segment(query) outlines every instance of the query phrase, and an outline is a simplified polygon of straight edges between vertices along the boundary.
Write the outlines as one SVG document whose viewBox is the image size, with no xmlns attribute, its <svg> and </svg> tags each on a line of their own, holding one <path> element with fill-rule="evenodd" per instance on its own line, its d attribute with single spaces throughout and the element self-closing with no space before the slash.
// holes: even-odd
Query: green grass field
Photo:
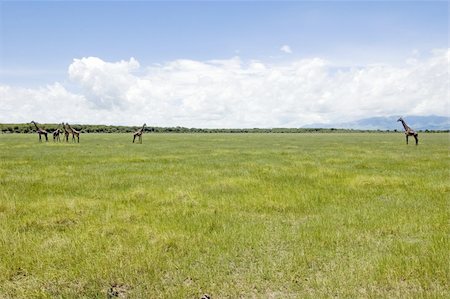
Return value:
<svg viewBox="0 0 450 299">
<path fill-rule="evenodd" d="M 420 146 L 406 145 L 404 134 L 356 134 L 145 134 L 143 144 L 132 144 L 130 134 L 83 134 L 80 144 L 38 143 L 38 135 L 0 135 L 0 298 L 106 298 L 107 294 L 130 298 L 199 298 L 205 293 L 214 298 L 231 298 L 406 297 L 450 298 L 450 167 L 448 134 L 420 134 Z"/>
</svg>

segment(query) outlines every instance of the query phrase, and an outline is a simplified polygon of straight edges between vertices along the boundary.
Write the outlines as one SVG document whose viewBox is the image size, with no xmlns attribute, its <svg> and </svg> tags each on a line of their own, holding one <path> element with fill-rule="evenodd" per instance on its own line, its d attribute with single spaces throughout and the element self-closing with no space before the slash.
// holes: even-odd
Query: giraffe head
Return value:
<svg viewBox="0 0 450 299">
<path fill-rule="evenodd" d="M 401 116 L 397 121 L 397 122 L 402 121 L 403 121 L 403 118 Z"/>
<path fill-rule="evenodd" d="M 35 121 L 33 120 L 29 123 L 31 123 L 35 124 Z"/>
</svg>

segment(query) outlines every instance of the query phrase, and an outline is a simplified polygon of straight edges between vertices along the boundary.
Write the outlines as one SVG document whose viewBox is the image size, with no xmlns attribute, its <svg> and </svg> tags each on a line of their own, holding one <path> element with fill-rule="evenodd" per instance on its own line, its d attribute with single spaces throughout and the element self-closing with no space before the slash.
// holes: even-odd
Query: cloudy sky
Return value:
<svg viewBox="0 0 450 299">
<path fill-rule="evenodd" d="M 139 125 L 145 121 L 149 126 L 224 127 L 298 127 L 313 123 L 336 123 L 374 116 L 407 115 L 449 115 L 449 3 L 445 1 L 286 1 L 200 1 L 157 2 L 153 1 L 0 1 L 0 123 L 25 122 L 58 123 L 64 121 L 83 124 Z"/>
</svg>

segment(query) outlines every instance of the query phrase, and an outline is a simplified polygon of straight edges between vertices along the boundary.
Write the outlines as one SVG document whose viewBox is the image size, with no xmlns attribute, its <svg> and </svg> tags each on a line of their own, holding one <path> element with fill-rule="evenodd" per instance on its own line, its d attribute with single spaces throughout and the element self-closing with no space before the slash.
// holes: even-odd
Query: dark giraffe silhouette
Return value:
<svg viewBox="0 0 450 299">
<path fill-rule="evenodd" d="M 52 135 L 53 133 L 53 138 L 54 142 L 60 142 L 60 134 L 62 134 L 62 131 L 59 129 L 60 125 L 58 125 L 57 129 L 54 131 L 53 131 Z"/>
<path fill-rule="evenodd" d="M 144 132 L 146 124 L 144 123 L 141 129 L 140 129 L 133 134 L 133 144 L 135 141 L 136 137 L 138 137 L 139 143 L 142 143 L 142 135 Z"/>
<path fill-rule="evenodd" d="M 67 129 L 65 124 L 63 123 L 65 122 L 62 122 L 62 126 L 63 128 L 66 141 L 67 143 L 69 138 L 70 133 Z"/>
<path fill-rule="evenodd" d="M 406 138 L 406 144 L 408 144 L 408 138 L 409 136 L 413 136 L 415 139 L 416 145 L 418 145 L 418 133 L 414 131 L 414 130 L 409 127 L 403 119 L 401 116 L 397 121 L 400 121 L 402 124 L 405 130 L 405 133 L 404 131 Z"/>
<path fill-rule="evenodd" d="M 36 128 L 36 130 L 39 135 L 39 142 L 42 142 L 41 135 L 44 135 L 47 143 L 48 141 L 48 132 L 38 127 L 36 122 L 35 121 L 31 121 L 31 122 Z"/>
<path fill-rule="evenodd" d="M 72 142 L 75 142 L 75 135 L 77 138 L 78 144 L 79 142 L 79 138 L 80 132 L 74 129 L 67 123 L 66 122 L 67 128 L 68 126 L 70 133 L 71 131 L 72 137 Z"/>
</svg>

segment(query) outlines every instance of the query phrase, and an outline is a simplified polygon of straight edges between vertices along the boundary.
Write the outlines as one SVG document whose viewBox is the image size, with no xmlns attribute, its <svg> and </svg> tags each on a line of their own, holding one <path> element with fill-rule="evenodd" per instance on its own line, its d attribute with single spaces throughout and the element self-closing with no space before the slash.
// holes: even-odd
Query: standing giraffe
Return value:
<svg viewBox="0 0 450 299">
<path fill-rule="evenodd" d="M 68 126 L 69 130 L 72 134 L 72 141 L 75 142 L 75 135 L 77 138 L 79 144 L 79 138 L 80 132 L 74 129 L 67 123 L 65 124 Z"/>
<path fill-rule="evenodd" d="M 60 134 L 63 132 L 59 129 L 60 125 L 60 123 L 57 128 L 52 134 L 53 134 L 53 139 L 55 143 L 57 141 L 60 142 Z"/>
<path fill-rule="evenodd" d="M 36 130 L 39 135 L 39 141 L 42 142 L 41 135 L 44 135 L 47 143 L 48 141 L 48 132 L 38 127 L 36 122 L 35 121 L 31 121 L 31 122 L 36 128 Z"/>
<path fill-rule="evenodd" d="M 63 128 L 66 141 L 67 143 L 69 138 L 70 133 L 67 129 L 65 124 L 63 123 L 65 122 L 62 122 L 62 126 Z"/>
<path fill-rule="evenodd" d="M 416 144 L 417 146 L 418 144 L 418 133 L 416 132 L 408 126 L 405 122 L 401 116 L 397 121 L 400 121 L 402 124 L 405 130 L 405 133 L 404 131 L 406 138 L 406 144 L 408 144 L 408 138 L 409 136 L 413 136 L 415 138 Z"/>
<path fill-rule="evenodd" d="M 139 143 L 143 144 L 142 143 L 142 135 L 144 132 L 146 124 L 144 123 L 141 129 L 140 129 L 133 134 L 133 143 L 135 142 L 135 138 L 138 137 Z"/>
</svg>

